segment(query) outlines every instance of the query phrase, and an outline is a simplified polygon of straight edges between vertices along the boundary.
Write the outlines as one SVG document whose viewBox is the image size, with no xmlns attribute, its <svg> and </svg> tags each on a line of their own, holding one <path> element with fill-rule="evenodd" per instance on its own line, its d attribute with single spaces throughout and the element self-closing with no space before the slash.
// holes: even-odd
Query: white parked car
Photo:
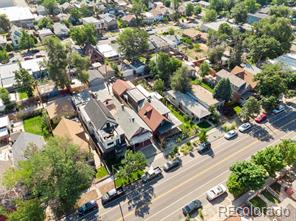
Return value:
<svg viewBox="0 0 296 221">
<path fill-rule="evenodd" d="M 207 199 L 210 201 L 220 196 L 226 192 L 226 187 L 222 184 L 220 184 L 212 188 L 208 191 L 206 193 Z"/>
<path fill-rule="evenodd" d="M 279 105 L 279 106 L 271 112 L 274 114 L 278 114 L 284 111 L 285 110 L 285 106 L 283 105 Z"/>
<path fill-rule="evenodd" d="M 250 123 L 246 123 L 242 124 L 239 128 L 239 131 L 243 133 L 244 132 L 248 131 L 252 126 Z"/>
<path fill-rule="evenodd" d="M 237 136 L 238 134 L 235 130 L 232 130 L 228 131 L 226 134 L 225 132 L 224 138 L 228 140 L 233 138 Z"/>
</svg>

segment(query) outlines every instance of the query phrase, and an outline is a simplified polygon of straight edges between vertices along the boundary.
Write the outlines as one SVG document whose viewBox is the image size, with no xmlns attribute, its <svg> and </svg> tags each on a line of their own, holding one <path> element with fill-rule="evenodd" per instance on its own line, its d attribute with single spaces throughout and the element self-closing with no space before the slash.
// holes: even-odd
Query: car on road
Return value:
<svg viewBox="0 0 296 221">
<path fill-rule="evenodd" d="M 157 178 L 162 178 L 163 176 L 161 168 L 157 167 L 155 168 L 153 168 L 147 171 L 142 177 L 142 182 L 145 183 L 149 182 L 150 181 Z"/>
<path fill-rule="evenodd" d="M 113 189 L 109 191 L 102 196 L 101 201 L 103 206 L 107 204 L 108 203 L 109 203 L 114 200 L 117 199 L 125 194 L 125 193 L 122 187 L 118 187 L 120 188 Z"/>
<path fill-rule="evenodd" d="M 262 113 L 256 117 L 255 120 L 257 123 L 261 123 L 267 119 L 267 114 L 266 113 Z"/>
<path fill-rule="evenodd" d="M 197 149 L 198 153 L 200 153 L 201 154 L 206 152 L 210 150 L 211 148 L 211 143 L 207 141 L 205 142 L 204 142 L 200 144 L 199 145 Z"/>
<path fill-rule="evenodd" d="M 97 211 L 98 211 L 98 207 L 99 209 L 97 202 L 95 200 L 91 200 L 93 201 L 90 201 L 84 204 L 80 207 L 78 209 L 78 216 L 81 217 L 86 215 L 90 213 L 90 212 Z"/>
<path fill-rule="evenodd" d="M 220 196 L 226 192 L 226 187 L 222 184 L 220 184 L 212 188 L 208 191 L 206 193 L 207 199 L 210 201 L 215 199 Z"/>
<path fill-rule="evenodd" d="M 239 131 L 243 133 L 249 130 L 252 126 L 251 124 L 247 122 L 248 123 L 245 123 L 240 126 L 239 127 Z"/>
<path fill-rule="evenodd" d="M 224 138 L 228 140 L 229 140 L 237 136 L 238 134 L 235 130 L 232 130 L 228 131 L 228 132 L 224 134 Z"/>
<path fill-rule="evenodd" d="M 163 169 L 166 172 L 168 172 L 181 166 L 182 161 L 181 160 L 179 157 L 177 157 L 174 159 L 169 161 L 164 164 Z"/>
<path fill-rule="evenodd" d="M 192 213 L 196 211 L 196 213 L 198 209 L 202 208 L 202 204 L 200 200 L 193 200 L 193 201 L 186 205 L 182 208 L 182 211 L 185 217 L 186 216 L 191 215 Z"/>
<path fill-rule="evenodd" d="M 285 106 L 283 105 L 279 105 L 278 107 L 273 110 L 272 111 L 273 115 L 274 113 L 275 115 L 280 113 L 284 111 L 285 110 Z"/>
</svg>

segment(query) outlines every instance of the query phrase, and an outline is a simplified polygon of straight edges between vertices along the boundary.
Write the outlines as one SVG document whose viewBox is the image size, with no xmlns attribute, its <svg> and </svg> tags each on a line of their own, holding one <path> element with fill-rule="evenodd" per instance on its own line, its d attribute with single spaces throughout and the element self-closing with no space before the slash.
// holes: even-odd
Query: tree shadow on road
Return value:
<svg viewBox="0 0 296 221">
<path fill-rule="evenodd" d="M 290 108 L 286 108 L 285 113 L 283 112 L 278 114 L 276 119 L 272 121 L 269 121 L 270 125 L 275 128 L 282 131 L 287 132 L 296 130 L 295 129 L 295 125 L 296 125 L 295 121 L 294 124 L 292 121 L 296 119 L 296 111 L 294 111 Z M 279 119 L 281 120 L 277 120 L 277 118 Z M 284 113 L 284 117 L 283 115 Z M 283 119 L 280 119 L 281 118 Z"/>
<path fill-rule="evenodd" d="M 142 182 L 139 182 L 135 184 L 133 192 L 127 195 L 128 205 L 128 209 L 130 210 L 135 209 L 135 215 L 143 218 L 145 215 L 149 214 L 151 201 L 154 196 L 154 188 L 149 184 L 144 185 Z"/>
<path fill-rule="evenodd" d="M 256 124 L 253 125 L 253 130 L 249 132 L 249 135 L 255 138 L 256 138 L 261 141 L 265 141 L 267 142 L 272 140 L 273 139 L 274 139 L 272 135 L 269 132 L 266 127 L 266 126 L 261 125 L 263 126 L 261 126 Z"/>
</svg>

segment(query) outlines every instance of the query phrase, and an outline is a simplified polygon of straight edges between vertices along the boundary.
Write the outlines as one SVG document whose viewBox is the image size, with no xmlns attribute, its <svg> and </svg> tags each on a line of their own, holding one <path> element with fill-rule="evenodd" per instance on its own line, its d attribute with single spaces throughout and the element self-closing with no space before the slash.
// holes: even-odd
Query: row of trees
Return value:
<svg viewBox="0 0 296 221">
<path fill-rule="evenodd" d="M 227 184 L 228 189 L 234 196 L 238 196 L 249 190 L 258 190 L 262 188 L 268 176 L 275 177 L 276 173 L 282 169 L 287 165 L 291 165 L 295 167 L 296 157 L 296 143 L 291 140 L 283 140 L 280 144 L 273 146 L 267 147 L 266 149 L 259 151 L 248 160 L 238 162 L 232 165 L 230 169 L 231 173 L 228 179 Z"/>
<path fill-rule="evenodd" d="M 39 152 L 34 145 L 29 145 L 25 153 L 26 161 L 20 161 L 18 167 L 9 169 L 4 176 L 4 183 L 7 188 L 17 190 L 20 194 L 16 201 L 16 210 L 8 214 L 9 220 L 30 220 L 35 221 L 44 220 L 45 216 L 45 208 L 50 207 L 54 213 L 56 217 L 67 213 L 72 210 L 75 204 L 79 198 L 82 192 L 90 186 L 94 175 L 94 171 L 86 162 L 87 155 L 79 151 L 78 147 L 72 144 L 69 140 L 62 138 L 50 138 L 47 142 L 43 150 Z"/>
</svg>

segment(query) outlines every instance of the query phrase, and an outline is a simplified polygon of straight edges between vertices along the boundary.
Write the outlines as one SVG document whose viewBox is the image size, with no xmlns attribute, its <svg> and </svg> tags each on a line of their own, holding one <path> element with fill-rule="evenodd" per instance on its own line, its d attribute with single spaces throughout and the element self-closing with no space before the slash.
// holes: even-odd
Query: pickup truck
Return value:
<svg viewBox="0 0 296 221">
<path fill-rule="evenodd" d="M 145 183 L 146 183 L 156 178 L 162 178 L 163 176 L 161 168 L 157 167 L 152 169 L 151 169 L 145 173 L 142 177 L 142 182 Z"/>
<path fill-rule="evenodd" d="M 113 189 L 104 194 L 101 199 L 102 205 L 104 206 L 108 203 L 109 203 L 114 200 L 117 199 L 125 194 L 125 193 L 122 187 L 118 187 L 120 188 Z"/>
</svg>

